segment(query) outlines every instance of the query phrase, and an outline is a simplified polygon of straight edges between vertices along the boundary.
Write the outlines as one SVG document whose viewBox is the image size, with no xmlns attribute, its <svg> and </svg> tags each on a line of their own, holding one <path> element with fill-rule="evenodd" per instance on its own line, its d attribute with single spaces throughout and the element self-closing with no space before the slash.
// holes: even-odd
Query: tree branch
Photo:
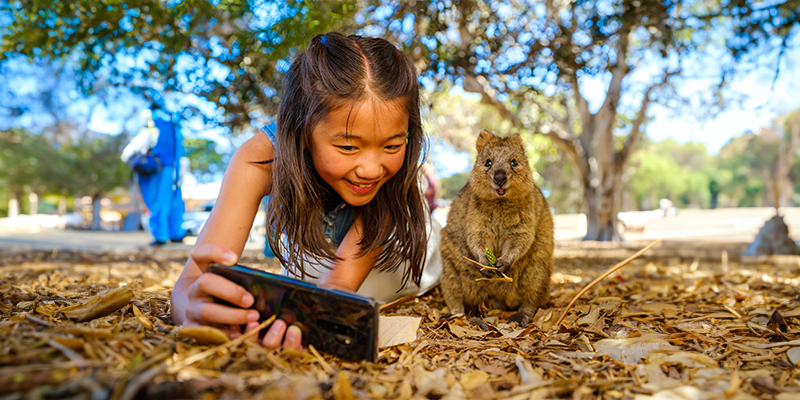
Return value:
<svg viewBox="0 0 800 400">
<path fill-rule="evenodd" d="M 618 34 L 618 49 L 616 57 L 616 68 L 612 68 L 612 77 L 606 93 L 606 97 L 602 106 L 598 112 L 600 120 L 608 124 L 613 124 L 616 118 L 603 118 L 612 115 L 616 115 L 621 93 L 622 80 L 628 74 L 629 70 L 626 60 L 626 56 L 629 40 L 627 30 L 621 30 Z M 600 132 L 611 132 L 611 126 L 600 128 Z"/>
<path fill-rule="evenodd" d="M 655 88 L 660 87 L 668 83 L 669 77 L 680 74 L 680 70 L 677 70 L 665 73 L 664 77 L 661 82 L 654 84 L 647 88 L 644 94 L 640 109 L 632 124 L 631 132 L 627 136 L 624 146 L 617 155 L 616 162 L 619 169 L 626 164 L 637 144 L 641 136 L 641 127 L 646 118 L 646 113 L 650 103 L 651 103 L 650 95 Z"/>
<path fill-rule="evenodd" d="M 487 104 L 493 107 L 500 113 L 502 117 L 511 120 L 514 125 L 519 126 L 525 126 L 517 115 L 513 113 L 498 100 L 494 89 L 490 87 L 483 76 L 477 76 L 470 74 L 465 76 L 463 85 L 462 85 L 465 91 L 474 93 L 478 93 L 482 95 L 482 103 Z"/>
<path fill-rule="evenodd" d="M 576 139 L 572 127 L 569 123 L 569 118 L 560 118 L 557 114 L 555 110 L 546 102 L 542 102 L 534 98 L 532 101 L 535 104 L 556 121 L 563 130 L 564 134 L 562 135 L 565 140 L 572 141 Z M 565 103 L 565 108 L 568 108 Z"/>
</svg>

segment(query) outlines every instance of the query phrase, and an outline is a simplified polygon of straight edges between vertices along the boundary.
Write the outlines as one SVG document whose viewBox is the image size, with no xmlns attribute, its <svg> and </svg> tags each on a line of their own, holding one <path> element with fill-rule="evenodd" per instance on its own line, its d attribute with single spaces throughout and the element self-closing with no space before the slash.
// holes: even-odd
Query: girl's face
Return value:
<svg viewBox="0 0 800 400">
<path fill-rule="evenodd" d="M 404 163 L 409 117 L 399 99 L 383 102 L 369 99 L 355 104 L 352 108 L 344 107 L 332 112 L 314 128 L 310 142 L 310 151 L 315 168 L 324 181 L 330 185 L 349 205 L 361 206 L 370 202 L 385 183 L 398 172 Z"/>
</svg>

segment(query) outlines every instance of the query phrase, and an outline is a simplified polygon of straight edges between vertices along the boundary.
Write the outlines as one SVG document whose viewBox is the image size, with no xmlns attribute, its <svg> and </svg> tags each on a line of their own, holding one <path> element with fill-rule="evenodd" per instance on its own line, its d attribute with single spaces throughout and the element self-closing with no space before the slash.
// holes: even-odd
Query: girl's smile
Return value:
<svg viewBox="0 0 800 400">
<path fill-rule="evenodd" d="M 315 168 L 324 181 L 330 185 L 347 203 L 356 206 L 362 206 L 372 200 L 382 186 L 399 171 L 404 162 L 409 118 L 400 100 L 380 101 L 369 98 L 351 106 L 345 106 L 331 112 L 315 128 L 311 136 L 309 148 Z"/>
</svg>

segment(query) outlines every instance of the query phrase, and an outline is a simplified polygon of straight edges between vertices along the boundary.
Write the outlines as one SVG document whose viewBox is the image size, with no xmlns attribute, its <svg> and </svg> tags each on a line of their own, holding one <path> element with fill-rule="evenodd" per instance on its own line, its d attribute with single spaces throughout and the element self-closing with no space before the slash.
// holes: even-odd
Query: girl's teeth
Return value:
<svg viewBox="0 0 800 400">
<path fill-rule="evenodd" d="M 365 188 L 373 186 L 370 184 L 371 185 L 354 184 L 360 188 Z"/>
</svg>

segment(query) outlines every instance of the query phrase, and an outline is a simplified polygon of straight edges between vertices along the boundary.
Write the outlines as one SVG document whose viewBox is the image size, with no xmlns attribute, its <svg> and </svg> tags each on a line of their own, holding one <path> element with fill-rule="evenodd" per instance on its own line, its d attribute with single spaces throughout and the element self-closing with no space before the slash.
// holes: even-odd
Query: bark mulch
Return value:
<svg viewBox="0 0 800 400">
<path fill-rule="evenodd" d="M 147 254 L 119 255 L 91 255 L 75 253 L 26 253 L 0 257 L 0 399 L 270 398 L 515 399 L 565 398 L 584 399 L 800 399 L 800 265 L 667 259 L 640 258 L 595 286 L 572 307 L 560 328 L 554 326 L 569 302 L 584 286 L 620 260 L 576 256 L 556 259 L 550 302 L 526 329 L 505 323 L 511 312 L 477 309 L 488 330 L 449 314 L 438 289 L 385 310 L 385 315 L 422 317 L 415 341 L 381 349 L 377 363 L 353 363 L 308 351 L 294 352 L 265 349 L 250 341 L 205 345 L 179 333 L 169 318 L 169 292 L 183 265 L 183 260 L 156 259 Z M 105 316 L 78 322 L 90 299 L 106 296 L 112 288 L 121 308 Z M 271 263 L 254 259 L 242 262 L 253 267 L 274 268 Z M 209 356 L 191 357 L 213 348 Z"/>
</svg>

